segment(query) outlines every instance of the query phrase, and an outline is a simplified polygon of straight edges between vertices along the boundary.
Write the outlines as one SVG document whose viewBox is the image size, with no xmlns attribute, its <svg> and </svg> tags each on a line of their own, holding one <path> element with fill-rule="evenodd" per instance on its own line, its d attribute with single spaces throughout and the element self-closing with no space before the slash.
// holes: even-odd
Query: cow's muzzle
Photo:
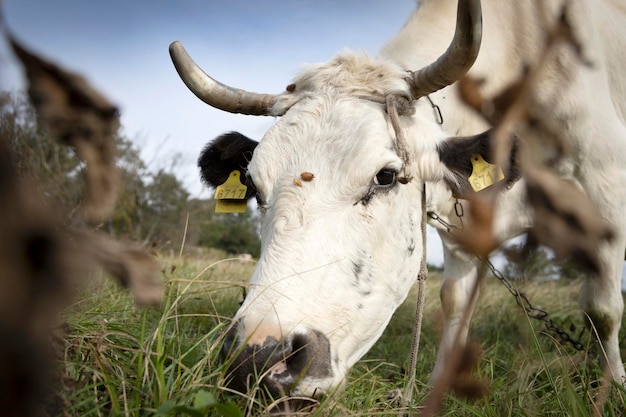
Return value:
<svg viewBox="0 0 626 417">
<path fill-rule="evenodd" d="M 309 386 L 303 391 L 299 389 L 301 384 L 310 385 L 314 381 L 328 378 L 333 375 L 331 364 L 330 347 L 328 339 L 321 332 L 310 330 L 289 334 L 277 339 L 276 336 L 254 334 L 253 337 L 245 335 L 241 328 L 241 322 L 238 322 L 227 332 L 221 353 L 227 367 L 226 376 L 226 386 L 241 393 L 249 393 L 254 386 L 259 385 L 274 398 L 291 395 L 296 391 L 298 395 L 316 396 L 324 392 L 314 387 Z"/>
</svg>

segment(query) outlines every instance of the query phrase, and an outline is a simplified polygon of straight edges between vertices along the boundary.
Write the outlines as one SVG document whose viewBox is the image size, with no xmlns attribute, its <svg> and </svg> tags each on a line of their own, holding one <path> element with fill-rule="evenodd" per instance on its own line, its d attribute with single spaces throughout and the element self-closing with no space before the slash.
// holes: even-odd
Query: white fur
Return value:
<svg viewBox="0 0 626 417">
<path fill-rule="evenodd" d="M 436 124 L 432 108 L 423 98 L 416 103 L 416 115 L 402 118 L 402 126 L 414 157 L 407 171 L 413 181 L 375 194 L 367 204 L 361 201 L 372 185 L 377 172 L 384 167 L 401 168 L 402 162 L 394 150 L 394 134 L 382 105 L 359 96 L 407 93 L 405 69 L 416 69 L 434 60 L 445 50 L 454 30 L 456 2 L 449 0 L 430 1 L 424 3 L 376 60 L 363 55 L 345 52 L 329 62 L 306 69 L 297 79 L 292 108 L 265 134 L 250 163 L 249 172 L 262 198 L 262 254 L 251 281 L 251 290 L 236 316 L 249 329 L 269 329 L 281 335 L 315 329 L 329 337 L 334 377 L 323 379 L 304 378 L 291 394 L 312 395 L 315 390 L 331 391 L 342 384 L 351 366 L 373 345 L 416 279 L 422 253 L 420 228 L 422 187 L 426 181 L 429 208 L 455 222 L 451 196 L 441 180 L 449 174 L 438 158 L 435 146 L 448 135 L 474 134 L 486 127 L 483 121 L 461 105 L 452 86 L 433 95 L 434 102 L 441 107 L 445 123 L 442 129 Z M 573 21 L 595 68 L 582 68 L 566 50 L 561 55 L 568 73 L 561 74 L 562 67 L 551 67 L 538 96 L 534 98 L 541 111 L 550 111 L 570 136 L 574 148 L 574 175 L 618 234 L 615 244 L 602 249 L 603 276 L 588 279 L 580 302 L 587 311 L 605 318 L 611 331 L 602 340 L 607 353 L 607 361 L 616 379 L 625 376 L 616 339 L 623 308 L 619 287 L 618 267 L 624 254 L 626 158 L 622 109 L 626 92 L 618 62 L 626 62 L 626 38 L 621 31 L 626 22 L 617 11 L 608 10 L 610 2 L 570 2 Z M 535 61 L 543 38 L 533 1 L 494 0 L 484 2 L 484 41 L 473 74 L 487 79 L 486 90 L 493 93 L 517 78 L 524 64 Z M 446 279 L 441 291 L 446 320 L 442 353 L 458 327 L 477 265 L 444 234 Z M 497 229 L 504 237 L 521 232 L 529 223 L 522 204 L 522 186 L 516 186 L 500 205 Z M 592 21 L 602 18 L 620 26 L 596 31 Z M 295 183 L 304 170 L 315 174 L 314 181 Z M 436 373 L 445 361 L 443 354 L 437 360 Z M 609 70 L 610 89 L 606 82 L 605 69 Z"/>
</svg>

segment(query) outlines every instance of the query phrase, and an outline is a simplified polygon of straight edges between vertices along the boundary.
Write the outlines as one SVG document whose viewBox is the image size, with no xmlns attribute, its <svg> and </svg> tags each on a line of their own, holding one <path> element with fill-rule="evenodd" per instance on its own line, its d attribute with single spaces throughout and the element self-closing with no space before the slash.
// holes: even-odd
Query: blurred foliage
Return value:
<svg viewBox="0 0 626 417">
<path fill-rule="evenodd" d="M 190 240 L 195 242 L 199 246 L 221 249 L 231 254 L 249 254 L 257 258 L 260 254 L 260 240 L 257 232 L 258 228 L 258 217 L 255 211 L 249 208 L 245 213 L 223 214 L 215 214 L 215 199 L 203 200 L 193 199 L 189 203 L 190 220 L 189 229 L 192 230 Z"/>
<path fill-rule="evenodd" d="M 122 184 L 116 211 L 113 216 L 98 227 L 115 236 L 138 241 L 162 249 L 179 250 L 185 237 L 185 246 L 204 246 L 219 249 L 231 254 L 248 253 L 258 257 L 260 250 L 260 242 L 256 232 L 256 220 L 250 209 L 247 214 L 221 215 L 214 214 L 214 201 L 193 199 L 175 173 L 179 159 L 173 155 L 169 169 L 151 170 L 141 157 L 140 152 L 132 140 L 119 134 L 116 138 L 117 152 L 117 165 L 121 172 Z M 12 150 L 15 156 L 14 163 L 20 175 L 29 177 L 47 198 L 50 208 L 60 211 L 68 222 L 79 222 L 81 198 L 85 180 L 85 166 L 76 156 L 72 148 L 58 145 L 55 140 L 38 127 L 36 114 L 24 95 L 0 92 L 0 131 L 11 139 Z"/>
</svg>

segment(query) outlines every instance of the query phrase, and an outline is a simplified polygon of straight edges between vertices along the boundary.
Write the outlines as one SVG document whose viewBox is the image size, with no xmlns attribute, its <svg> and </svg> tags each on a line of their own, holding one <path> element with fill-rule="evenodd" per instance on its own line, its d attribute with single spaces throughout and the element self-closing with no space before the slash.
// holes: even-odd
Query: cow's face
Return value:
<svg viewBox="0 0 626 417">
<path fill-rule="evenodd" d="M 229 370 L 232 387 L 244 391 L 249 377 L 265 375 L 263 382 L 273 393 L 311 396 L 332 391 L 341 384 L 352 365 L 363 356 L 382 333 L 394 311 L 405 298 L 418 273 L 423 251 L 421 234 L 422 196 L 424 180 L 442 172 L 434 140 L 442 135 L 429 110 L 427 121 L 417 116 L 402 118 L 402 130 L 411 140 L 412 163 L 405 167 L 396 150 L 395 134 L 383 105 L 351 96 L 328 96 L 308 98 L 297 104 L 270 129 L 256 148 L 247 167 L 247 184 L 255 190 L 261 217 L 262 252 L 247 295 L 235 317 L 223 350 L 230 362 Z M 233 135 L 221 139 L 205 150 L 202 165 L 214 165 L 208 157 L 225 142 L 233 139 Z M 228 168 L 245 169 L 239 161 Z"/>
<path fill-rule="evenodd" d="M 401 185 L 400 176 L 416 176 L 411 166 L 404 172 L 402 161 L 395 151 L 393 137 L 381 105 L 349 97 L 333 98 L 309 100 L 289 112 L 260 142 L 249 165 L 249 176 L 257 190 L 261 215 L 262 254 L 252 279 L 252 286 L 235 319 L 237 328 L 233 335 L 238 341 L 262 345 L 269 340 L 290 344 L 269 376 L 291 395 L 310 395 L 331 390 L 342 382 L 351 366 L 367 351 L 382 333 L 393 312 L 404 299 L 417 275 L 422 252 L 420 232 L 421 208 L 421 182 L 417 180 Z M 303 172 L 313 173 L 313 179 L 307 182 L 300 177 Z"/>
</svg>

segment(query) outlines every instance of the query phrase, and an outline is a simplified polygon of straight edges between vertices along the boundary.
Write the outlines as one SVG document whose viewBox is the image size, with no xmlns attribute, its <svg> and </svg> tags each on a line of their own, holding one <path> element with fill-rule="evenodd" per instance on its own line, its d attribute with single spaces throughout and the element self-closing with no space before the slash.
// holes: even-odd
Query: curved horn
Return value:
<svg viewBox="0 0 626 417">
<path fill-rule="evenodd" d="M 411 90 L 414 100 L 437 91 L 453 83 L 464 76 L 476 60 L 480 48 L 482 33 L 482 17 L 480 0 L 459 0 L 457 10 L 457 20 L 454 38 L 444 54 L 434 62 L 414 73 Z"/>
<path fill-rule="evenodd" d="M 169 45 L 170 56 L 179 75 L 188 88 L 201 100 L 213 107 L 229 112 L 251 115 L 266 115 L 279 116 L 284 114 L 288 108 L 274 108 L 280 95 L 261 94 L 250 92 L 228 86 L 217 81 L 205 73 L 190 57 L 180 42 L 176 41 Z"/>
</svg>

